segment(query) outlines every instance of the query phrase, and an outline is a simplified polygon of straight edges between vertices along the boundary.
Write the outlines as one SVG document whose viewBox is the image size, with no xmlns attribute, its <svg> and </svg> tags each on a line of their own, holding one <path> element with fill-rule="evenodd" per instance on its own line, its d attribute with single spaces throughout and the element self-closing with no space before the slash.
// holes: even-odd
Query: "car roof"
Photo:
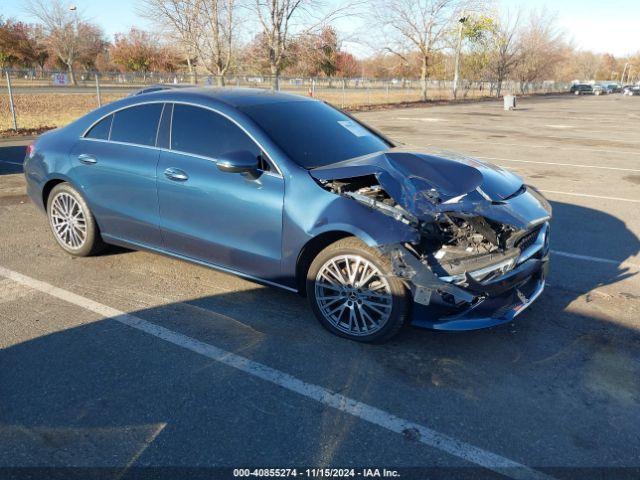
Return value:
<svg viewBox="0 0 640 480">
<path fill-rule="evenodd" d="M 162 97 L 163 100 L 190 101 L 199 100 L 212 100 L 224 103 L 230 106 L 237 108 L 258 105 L 287 102 L 310 101 L 314 100 L 308 97 L 275 91 L 268 89 L 225 87 L 189 87 L 187 88 L 169 88 L 147 93 L 141 93 L 138 97 L 158 98 Z"/>
</svg>

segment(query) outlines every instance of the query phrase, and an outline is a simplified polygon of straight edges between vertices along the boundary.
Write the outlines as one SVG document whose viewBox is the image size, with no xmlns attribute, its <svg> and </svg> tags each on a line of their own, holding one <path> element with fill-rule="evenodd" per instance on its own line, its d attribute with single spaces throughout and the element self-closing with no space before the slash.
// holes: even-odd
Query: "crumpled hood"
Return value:
<svg viewBox="0 0 640 480">
<path fill-rule="evenodd" d="M 384 151 L 313 169 L 308 172 L 318 180 L 326 181 L 374 175 L 381 186 L 399 205 L 409 212 L 419 217 L 442 210 L 441 206 L 463 200 L 475 203 L 481 201 L 502 202 L 523 188 L 523 182 L 520 177 L 497 166 L 461 155 L 434 149 L 407 150 L 399 147 Z"/>
</svg>

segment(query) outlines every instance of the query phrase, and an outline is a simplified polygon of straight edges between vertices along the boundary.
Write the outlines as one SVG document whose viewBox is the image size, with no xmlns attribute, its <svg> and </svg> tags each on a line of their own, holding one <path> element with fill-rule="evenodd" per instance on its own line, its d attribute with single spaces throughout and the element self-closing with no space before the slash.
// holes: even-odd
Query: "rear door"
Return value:
<svg viewBox="0 0 640 480">
<path fill-rule="evenodd" d="M 175 104 L 173 108 L 170 150 L 162 150 L 158 167 L 158 193 L 162 234 L 166 249 L 185 256 L 278 283 L 280 279 L 284 179 L 268 161 L 258 145 L 234 122 L 214 111 L 191 105 Z M 256 179 L 241 174 L 224 172 L 217 169 L 216 159 L 225 152 L 247 150 L 263 161 L 261 173 Z"/>
<path fill-rule="evenodd" d="M 156 189 L 156 170 L 160 152 L 156 147 L 157 134 L 164 103 L 151 103 L 124 108 L 105 118 L 92 127 L 72 150 L 73 178 L 77 179 L 84 191 L 103 235 L 145 246 L 161 247 L 161 240 Z"/>
</svg>

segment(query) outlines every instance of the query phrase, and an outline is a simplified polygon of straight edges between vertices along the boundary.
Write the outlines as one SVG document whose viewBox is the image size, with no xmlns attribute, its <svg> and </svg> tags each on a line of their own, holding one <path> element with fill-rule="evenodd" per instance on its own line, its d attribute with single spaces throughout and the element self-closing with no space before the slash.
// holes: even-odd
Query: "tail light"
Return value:
<svg viewBox="0 0 640 480">
<path fill-rule="evenodd" d="M 30 159 L 31 158 L 32 158 L 35 153 L 35 142 L 31 142 L 26 148 L 26 158 Z"/>
</svg>

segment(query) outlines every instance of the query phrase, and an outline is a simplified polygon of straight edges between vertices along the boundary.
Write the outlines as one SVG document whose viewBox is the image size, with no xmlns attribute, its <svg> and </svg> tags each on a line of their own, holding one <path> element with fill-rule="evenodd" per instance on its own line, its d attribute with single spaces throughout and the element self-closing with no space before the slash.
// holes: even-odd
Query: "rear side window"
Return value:
<svg viewBox="0 0 640 480">
<path fill-rule="evenodd" d="M 157 131 L 163 104 L 161 103 L 152 103 L 133 107 L 122 110 L 115 113 L 111 130 L 110 140 L 113 141 L 129 143 L 148 146 L 155 146 Z"/>
<path fill-rule="evenodd" d="M 210 157 L 214 159 L 227 152 L 246 150 L 252 152 L 258 157 L 260 150 L 247 134 L 234 123 L 226 118 L 212 111 L 188 105 L 175 104 L 171 128 L 171 148 L 177 151 Z"/>
<path fill-rule="evenodd" d="M 97 139 L 102 140 L 108 140 L 112 122 L 113 116 L 114 115 L 110 115 L 103 119 L 93 126 L 85 136 L 85 138 Z"/>
</svg>

